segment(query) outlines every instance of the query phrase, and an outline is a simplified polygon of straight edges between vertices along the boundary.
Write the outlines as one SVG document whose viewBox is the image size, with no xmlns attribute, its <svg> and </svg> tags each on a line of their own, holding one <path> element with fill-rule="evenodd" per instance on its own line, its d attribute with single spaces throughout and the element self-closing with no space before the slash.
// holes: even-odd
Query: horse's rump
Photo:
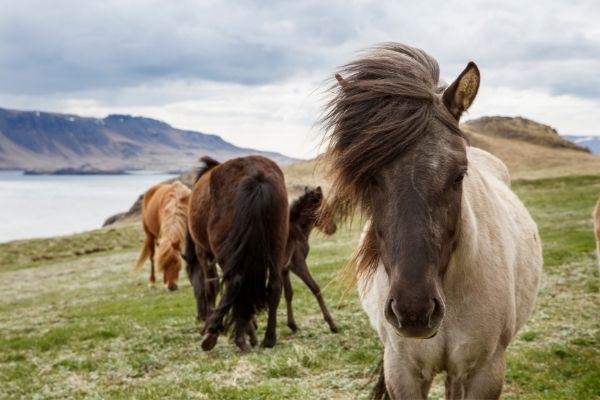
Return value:
<svg viewBox="0 0 600 400">
<path fill-rule="evenodd" d="M 242 181 L 238 187 L 234 203 L 235 207 L 235 212 L 232 226 L 219 254 L 218 259 L 223 271 L 223 282 L 233 294 L 231 319 L 225 319 L 225 327 L 236 321 L 245 321 L 265 308 L 267 300 L 267 293 L 266 284 L 269 271 L 273 272 L 277 271 L 278 255 L 272 248 L 278 238 L 274 238 L 273 220 L 277 218 L 276 214 L 270 214 L 277 205 L 277 197 L 273 183 L 263 172 L 257 172 L 255 175 Z"/>
</svg>

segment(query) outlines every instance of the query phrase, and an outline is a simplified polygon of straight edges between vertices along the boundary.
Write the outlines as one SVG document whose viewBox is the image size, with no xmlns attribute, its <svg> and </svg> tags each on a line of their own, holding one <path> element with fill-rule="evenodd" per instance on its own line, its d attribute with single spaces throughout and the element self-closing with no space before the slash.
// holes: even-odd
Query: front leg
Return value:
<svg viewBox="0 0 600 400">
<path fill-rule="evenodd" d="M 384 370 L 385 384 L 388 394 L 391 399 L 398 399 L 402 400 L 407 399 L 416 400 L 420 399 L 425 400 L 428 394 L 433 376 L 426 378 L 423 373 L 413 366 L 397 352 L 391 349 L 389 343 L 384 350 Z"/>
<path fill-rule="evenodd" d="M 486 361 L 483 365 L 474 367 L 472 371 L 468 374 L 466 379 L 458 380 L 449 375 L 446 381 L 446 399 L 499 399 L 501 394 L 504 380 L 505 361 L 504 358 L 504 349 L 497 352 L 492 358 Z"/>
<path fill-rule="evenodd" d="M 328 310 L 321 293 L 320 288 L 310 273 L 304 257 L 299 255 L 295 255 L 292 260 L 292 264 L 291 269 L 309 288 L 317 300 L 322 312 L 324 319 L 333 333 L 337 333 L 339 330 Z"/>
</svg>

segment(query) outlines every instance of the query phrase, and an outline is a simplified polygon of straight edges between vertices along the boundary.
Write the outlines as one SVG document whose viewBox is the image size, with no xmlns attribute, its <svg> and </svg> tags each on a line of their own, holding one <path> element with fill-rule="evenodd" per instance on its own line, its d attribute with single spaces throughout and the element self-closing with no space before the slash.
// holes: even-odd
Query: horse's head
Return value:
<svg viewBox="0 0 600 400">
<path fill-rule="evenodd" d="M 299 225 L 303 230 L 307 229 L 310 230 L 314 226 L 328 235 L 336 233 L 337 227 L 333 219 L 323 219 L 318 217 L 318 211 L 322 204 L 324 199 L 323 192 L 320 186 L 315 187 L 317 188 L 305 187 L 304 189 L 304 193 L 295 201 L 290 205 L 290 223 Z"/>
<path fill-rule="evenodd" d="M 179 243 L 175 243 L 164 241 L 159 244 L 158 249 L 157 263 L 159 271 L 163 271 L 163 283 L 168 290 L 173 291 L 178 289 L 178 284 L 179 274 L 182 267 L 181 247 Z"/>
<path fill-rule="evenodd" d="M 334 173 L 338 168 L 337 196 L 360 205 L 372 217 L 362 253 L 375 252 L 374 256 L 364 258 L 369 265 L 357 265 L 363 272 L 382 263 L 388 276 L 390 285 L 384 312 L 386 319 L 399 335 L 418 338 L 429 338 L 436 334 L 444 317 L 445 303 L 442 281 L 459 236 L 463 179 L 467 172 L 466 144 L 458 127 L 459 116 L 472 104 L 479 85 L 479 71 L 472 62 L 443 93 L 438 88 L 438 70 L 436 61 L 420 50 L 400 45 L 385 45 L 372 55 L 350 64 L 344 71 L 350 75 L 347 80 L 340 77 L 341 89 L 329 118 L 333 126 L 331 155 L 339 158 L 333 161 Z"/>
</svg>

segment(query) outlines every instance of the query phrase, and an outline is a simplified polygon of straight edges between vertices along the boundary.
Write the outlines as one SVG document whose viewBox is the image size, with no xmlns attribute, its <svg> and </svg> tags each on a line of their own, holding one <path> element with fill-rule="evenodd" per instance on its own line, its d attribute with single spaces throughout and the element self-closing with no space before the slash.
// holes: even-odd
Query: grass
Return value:
<svg viewBox="0 0 600 400">
<path fill-rule="evenodd" d="M 149 290 L 146 286 L 147 275 L 130 276 L 129 272 L 141 243 L 141 232 L 136 224 L 59 238 L 12 242 L 0 246 L 0 398 L 95 398 L 300 399 L 333 399 L 366 398 L 370 387 L 371 372 L 379 357 L 380 343 L 360 308 L 355 291 L 347 292 L 336 275 L 355 245 L 359 227 L 342 231 L 330 238 L 319 234 L 313 237 L 309 263 L 341 332 L 330 334 L 311 292 L 297 279 L 293 280 L 295 313 L 300 330 L 293 335 L 285 324 L 285 307 L 280 307 L 278 328 L 279 342 L 274 349 L 257 349 L 243 355 L 224 337 L 210 353 L 200 351 L 200 333 L 196 323 L 192 291 L 184 276 L 180 291 L 171 293 L 161 289 Z M 529 208 L 540 226 L 546 262 L 544 280 L 535 314 L 508 349 L 504 399 L 567 399 L 600 397 L 600 339 L 598 269 L 594 256 L 591 211 L 600 190 L 600 175 L 543 180 L 514 182 L 514 188 Z M 438 385 L 431 393 L 430 398 L 438 398 L 442 392 Z M 263 315 L 259 320 L 259 334 L 264 332 L 265 319 Z"/>
</svg>

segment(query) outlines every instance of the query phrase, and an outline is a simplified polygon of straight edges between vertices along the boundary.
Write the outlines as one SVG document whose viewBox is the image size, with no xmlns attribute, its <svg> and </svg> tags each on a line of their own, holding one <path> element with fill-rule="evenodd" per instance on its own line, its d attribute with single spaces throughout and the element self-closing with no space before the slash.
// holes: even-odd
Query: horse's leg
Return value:
<svg viewBox="0 0 600 400">
<path fill-rule="evenodd" d="M 331 332 L 337 333 L 339 330 L 329 312 L 322 296 L 320 288 L 311 275 L 305 260 L 303 257 L 299 256 L 293 258 L 291 269 L 309 288 L 317 300 L 321 309 L 324 319 L 329 325 Z"/>
<path fill-rule="evenodd" d="M 399 353 L 392 350 L 390 346 L 386 346 L 384 350 L 384 369 L 385 385 L 390 398 L 395 399 L 426 399 L 430 388 L 432 377 L 427 379 L 418 371 L 411 367 L 410 363 L 406 362 Z"/>
<path fill-rule="evenodd" d="M 219 279 L 217 269 L 217 264 L 216 260 L 212 254 L 208 253 L 205 255 L 206 263 L 206 279 L 207 297 L 207 301 L 209 308 L 209 312 L 213 311 L 215 307 L 216 299 L 219 289 Z"/>
<path fill-rule="evenodd" d="M 150 274 L 148 286 L 151 288 L 155 288 L 155 281 L 156 283 L 155 272 L 154 260 L 155 250 L 155 237 L 146 231 L 145 234 L 145 241 L 144 245 L 148 248 L 150 256 Z"/>
<path fill-rule="evenodd" d="M 247 331 L 249 337 L 250 343 L 251 346 L 254 347 L 258 344 L 258 340 L 256 334 L 256 324 L 254 320 L 252 318 L 248 324 Z"/>
<path fill-rule="evenodd" d="M 248 352 L 250 349 L 246 341 L 245 335 L 248 330 L 248 326 L 251 325 L 251 320 L 248 324 L 239 323 L 235 324 L 236 328 L 235 329 L 235 340 L 234 338 L 235 343 L 242 352 Z"/>
<path fill-rule="evenodd" d="M 504 371 L 505 367 L 504 350 L 497 352 L 492 358 L 488 360 L 482 366 L 474 368 L 464 383 L 464 388 L 465 392 L 462 398 L 493 399 L 499 399 L 501 394 L 504 380 Z M 455 396 L 454 398 L 460 398 Z"/>
<path fill-rule="evenodd" d="M 292 304 L 293 294 L 293 290 L 290 279 L 289 269 L 286 269 L 283 274 L 283 285 L 285 297 L 287 308 L 287 324 L 290 329 L 295 333 L 298 329 L 293 315 Z"/>
<path fill-rule="evenodd" d="M 271 268 L 269 272 L 269 276 L 267 288 L 268 296 L 268 318 L 266 330 L 262 345 L 264 347 L 270 348 L 275 346 L 276 342 L 276 328 L 277 310 L 280 300 L 282 287 L 281 278 L 281 267 L 278 265 Z"/>
</svg>

